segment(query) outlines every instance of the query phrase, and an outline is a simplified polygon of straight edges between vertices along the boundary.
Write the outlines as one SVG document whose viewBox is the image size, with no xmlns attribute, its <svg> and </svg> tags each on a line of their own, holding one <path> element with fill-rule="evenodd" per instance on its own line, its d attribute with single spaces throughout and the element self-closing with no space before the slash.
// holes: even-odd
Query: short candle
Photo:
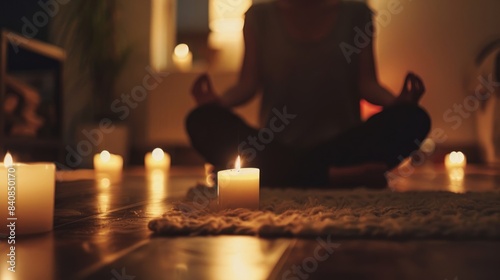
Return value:
<svg viewBox="0 0 500 280">
<path fill-rule="evenodd" d="M 11 227 L 4 226 L 0 227 L 0 234 L 11 235 L 13 231 L 16 234 L 31 234 L 51 231 L 53 227 L 54 207 L 55 179 L 55 165 L 52 163 L 32 163 L 28 164 L 14 163 L 9 153 L 4 157 L 4 161 L 0 166 L 0 184 L 2 187 L 0 190 L 0 220 L 7 225 L 14 225 Z"/>
<path fill-rule="evenodd" d="M 150 172 L 154 170 L 168 171 L 170 167 L 171 159 L 169 154 L 164 152 L 161 148 L 156 148 L 151 152 L 146 154 L 145 157 L 144 162 L 145 160 L 145 166 L 148 172 Z"/>
<path fill-rule="evenodd" d="M 121 181 L 123 165 L 123 159 L 120 155 L 116 155 L 112 154 L 105 150 L 100 153 L 101 154 L 96 154 L 93 159 L 95 172 L 96 172 L 96 179 L 100 181 L 104 178 L 109 179 L 111 183 L 116 183 Z"/>
<path fill-rule="evenodd" d="M 461 152 L 457 152 L 455 151 L 445 156 L 445 166 L 447 169 L 460 168 L 465 168 L 467 163 L 466 156 Z"/>
<path fill-rule="evenodd" d="M 260 185 L 259 180 L 260 170 L 257 168 L 241 168 L 241 161 L 239 155 L 235 164 L 235 169 L 225 170 L 219 171 L 217 176 L 218 184 L 218 200 L 220 209 L 232 209 L 236 208 L 259 209 L 259 189 Z"/>
<path fill-rule="evenodd" d="M 181 71 L 187 71 L 191 70 L 193 57 L 191 53 L 187 44 L 180 44 L 175 47 L 174 52 L 172 55 L 172 59 L 177 69 Z"/>
</svg>

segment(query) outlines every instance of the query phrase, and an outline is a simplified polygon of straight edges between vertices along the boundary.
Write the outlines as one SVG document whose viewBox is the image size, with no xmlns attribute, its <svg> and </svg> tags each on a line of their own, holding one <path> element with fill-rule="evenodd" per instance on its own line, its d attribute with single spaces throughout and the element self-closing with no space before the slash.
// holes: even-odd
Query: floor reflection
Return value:
<svg viewBox="0 0 500 280">
<path fill-rule="evenodd" d="M 98 212 L 101 213 L 107 213 L 110 209 L 110 193 L 111 181 L 107 178 L 101 178 L 101 179 L 97 181 L 98 190 L 97 201 Z"/>
<path fill-rule="evenodd" d="M 238 279 L 242 280 L 259 279 L 266 279 L 270 273 L 269 269 L 269 265 L 265 260 L 272 260 L 277 261 L 284 251 L 286 247 L 278 248 L 278 250 L 264 250 L 260 240 L 254 238 L 236 237 L 220 239 L 220 243 L 209 248 L 214 262 L 218 265 L 213 265 L 207 273 L 209 279 L 217 279 L 226 280 Z"/>
<path fill-rule="evenodd" d="M 10 265 L 7 261 L 7 254 L 9 254 L 10 246 L 3 242 L 1 248 L 0 252 L 4 261 L 0 261 L 0 279 L 4 280 L 33 279 L 29 275 L 38 275 L 42 279 L 55 279 L 55 277 L 54 237 L 52 232 L 44 234 L 27 236 L 16 236 L 15 253 L 15 273 L 8 270 Z"/>
<path fill-rule="evenodd" d="M 455 193 L 498 191 L 500 176 L 497 170 L 490 170 L 480 166 L 468 165 L 464 168 L 460 167 L 452 168 L 446 168 L 442 165 L 427 164 L 416 168 L 406 166 L 401 170 L 396 169 L 392 171 L 388 177 L 388 182 L 391 189 L 398 192 L 417 191 L 447 191 Z"/>
<path fill-rule="evenodd" d="M 166 203 L 156 203 L 154 202 L 162 201 L 166 198 L 168 194 L 169 178 L 168 173 L 161 170 L 153 170 L 147 173 L 147 181 L 148 203 L 146 206 L 145 211 L 147 216 L 158 217 L 162 215 L 166 210 Z"/>
<path fill-rule="evenodd" d="M 455 193 L 465 193 L 464 180 L 465 176 L 465 172 L 464 168 L 459 167 L 455 168 L 448 169 L 449 185 L 449 191 Z"/>
<path fill-rule="evenodd" d="M 200 279 L 229 280 L 242 279 L 263 280 L 268 278 L 280 259 L 292 242 L 288 239 L 275 239 L 271 240 L 242 236 L 223 236 L 219 237 L 158 238 L 154 238 L 147 244 L 129 253 L 128 257 L 121 259 L 114 263 L 112 267 L 105 267 L 83 279 L 107 279 L 111 268 L 127 268 L 127 274 L 141 279 L 156 280 L 164 279 L 185 280 Z"/>
</svg>

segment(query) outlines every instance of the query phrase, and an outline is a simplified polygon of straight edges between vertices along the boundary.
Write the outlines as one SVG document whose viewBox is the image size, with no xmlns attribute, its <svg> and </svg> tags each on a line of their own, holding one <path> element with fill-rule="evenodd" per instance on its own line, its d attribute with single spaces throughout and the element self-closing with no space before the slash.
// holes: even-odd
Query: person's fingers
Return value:
<svg viewBox="0 0 500 280">
<path fill-rule="evenodd" d="M 211 94 L 213 94 L 214 93 L 211 80 L 210 79 L 207 74 L 206 76 L 205 74 L 205 87 L 207 91 L 205 92 Z"/>
<path fill-rule="evenodd" d="M 411 73 L 408 73 L 405 79 L 403 90 L 403 91 L 408 92 L 410 90 L 411 78 Z"/>
<path fill-rule="evenodd" d="M 194 95 L 198 95 L 203 93 L 203 84 L 204 84 L 207 77 L 206 73 L 198 77 L 193 84 L 192 88 L 192 92 Z"/>
<path fill-rule="evenodd" d="M 425 86 L 422 79 L 421 78 L 421 77 L 416 75 L 417 81 L 418 81 L 419 89 L 420 92 L 423 93 L 426 91 Z"/>
<path fill-rule="evenodd" d="M 410 78 L 411 86 L 409 91 L 413 93 L 415 92 L 416 89 L 417 91 L 417 82 L 415 77 L 416 76 L 412 74 Z"/>
<path fill-rule="evenodd" d="M 198 77 L 195 81 L 192 86 L 192 92 L 193 94 L 197 94 L 199 91 L 200 89 L 201 77 L 202 76 Z"/>
</svg>

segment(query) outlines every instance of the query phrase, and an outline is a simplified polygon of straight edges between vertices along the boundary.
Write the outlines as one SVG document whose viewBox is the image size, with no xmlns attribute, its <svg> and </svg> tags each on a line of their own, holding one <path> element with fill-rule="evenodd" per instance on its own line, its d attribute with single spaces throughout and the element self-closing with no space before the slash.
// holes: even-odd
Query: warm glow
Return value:
<svg viewBox="0 0 500 280">
<path fill-rule="evenodd" d="M 110 195 L 108 190 L 106 189 L 108 188 L 104 188 L 104 190 L 101 190 L 97 197 L 98 203 L 98 209 L 100 213 L 105 213 L 109 211 L 110 209 Z"/>
<path fill-rule="evenodd" d="M 13 164 L 13 160 L 11 155 L 8 151 L 4 158 L 4 165 L 6 168 L 12 166 Z"/>
<path fill-rule="evenodd" d="M 451 168 L 456 168 L 460 167 L 461 168 L 465 168 L 466 166 L 467 161 L 466 157 L 462 152 L 458 152 L 454 151 L 447 155 L 446 154 L 445 160 L 445 164 L 446 168 L 450 169 Z"/>
<path fill-rule="evenodd" d="M 215 20 L 210 23 L 210 29 L 214 31 L 214 32 L 223 33 L 233 33 L 242 31 L 244 26 L 244 19 L 240 19 L 236 18 L 237 19 L 221 19 Z"/>
<path fill-rule="evenodd" d="M 240 0 L 236 1 L 216 0 L 209 0 L 209 27 L 211 31 L 216 32 L 238 32 L 243 29 L 245 13 L 252 4 L 252 0 Z"/>
<path fill-rule="evenodd" d="M 174 52 L 175 56 L 176 56 L 180 58 L 186 58 L 188 56 L 189 52 L 189 48 L 187 44 L 180 44 L 175 47 Z"/>
<path fill-rule="evenodd" d="M 235 169 L 239 171 L 241 168 L 241 161 L 240 156 L 238 156 L 235 162 Z"/>
<path fill-rule="evenodd" d="M 465 174 L 465 173 L 463 168 L 454 168 L 456 169 L 452 169 L 449 173 L 449 177 L 452 182 L 459 182 L 464 180 Z"/>
<path fill-rule="evenodd" d="M 147 192 L 150 200 L 156 202 L 163 199 L 167 197 L 167 193 L 168 181 L 166 173 L 164 171 L 156 169 L 151 171 L 147 173 L 148 179 L 148 188 Z M 168 206 L 163 203 L 148 203 L 146 207 L 146 213 L 149 215 L 160 216 L 167 211 Z"/>
<path fill-rule="evenodd" d="M 109 178 L 101 178 L 99 181 L 99 186 L 105 188 L 109 187 L 111 184 L 111 182 Z"/>
<path fill-rule="evenodd" d="M 450 162 L 453 164 L 460 164 L 464 163 L 465 159 L 465 155 L 461 152 L 452 152 L 450 155 Z"/>
<path fill-rule="evenodd" d="M 243 59 L 244 53 L 244 41 L 243 32 L 230 32 L 229 33 L 213 32 L 210 33 L 208 39 L 208 43 L 210 47 L 217 51 L 217 55 L 210 65 L 214 70 L 226 72 L 226 71 L 233 72 L 237 72 L 241 67 Z"/>
<path fill-rule="evenodd" d="M 101 161 L 105 162 L 109 162 L 111 157 L 111 154 L 106 150 L 105 150 L 100 153 L 100 157 Z"/>
<path fill-rule="evenodd" d="M 212 165 L 208 163 L 205 163 L 204 167 L 205 171 L 205 182 L 207 186 L 211 187 L 215 185 L 214 175 L 213 173 L 215 169 L 216 168 Z"/>
<path fill-rule="evenodd" d="M 168 69 L 172 65 L 171 54 L 173 53 L 174 49 L 177 32 L 176 31 L 176 14 L 177 6 L 176 1 L 166 0 L 151 0 L 150 33 L 150 65 L 157 71 L 163 71 Z"/>
<path fill-rule="evenodd" d="M 382 110 L 382 107 L 380 106 L 375 105 L 363 99 L 360 102 L 360 108 L 362 120 L 366 120 L 370 118 L 372 116 L 378 113 Z"/>
<path fill-rule="evenodd" d="M 164 151 L 160 148 L 155 148 L 152 153 L 152 156 L 155 161 L 161 161 L 164 157 L 165 156 Z"/>
<path fill-rule="evenodd" d="M 465 189 L 464 184 L 465 173 L 464 168 L 454 168 L 449 170 L 448 174 L 450 182 L 449 187 L 449 191 L 455 193 L 465 193 Z"/>
<path fill-rule="evenodd" d="M 424 140 L 421 145 L 420 150 L 426 153 L 426 154 L 430 154 L 434 153 L 435 149 L 436 149 L 436 145 L 435 141 L 429 138 L 428 138 Z"/>
<path fill-rule="evenodd" d="M 233 236 L 229 238 L 215 239 L 211 246 L 206 246 L 207 253 L 211 256 L 213 263 L 221 265 L 213 265 L 204 270 L 204 275 L 210 279 L 235 279 L 242 280 L 265 279 L 271 274 L 272 266 L 266 263 L 272 264 L 277 263 L 288 247 L 289 242 L 264 241 L 254 238 L 239 236 Z M 297 277 L 291 277 L 287 278 L 283 277 L 283 279 L 302 279 Z M 265 250 L 262 248 L 273 248 L 269 250 Z M 255 260 L 266 260 L 265 264 L 264 262 Z M 178 279 L 186 279 L 189 277 L 181 278 Z"/>
</svg>

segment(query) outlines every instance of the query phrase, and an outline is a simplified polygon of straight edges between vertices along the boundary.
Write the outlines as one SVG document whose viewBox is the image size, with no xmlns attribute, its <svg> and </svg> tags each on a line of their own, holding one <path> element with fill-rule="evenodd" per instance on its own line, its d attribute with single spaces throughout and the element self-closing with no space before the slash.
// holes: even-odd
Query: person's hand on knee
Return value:
<svg viewBox="0 0 500 280">
<path fill-rule="evenodd" d="M 218 95 L 214 91 L 210 79 L 207 74 L 204 74 L 197 78 L 197 79 L 194 83 L 192 89 L 192 94 L 197 104 L 197 105 L 216 104 L 220 104 L 220 99 Z"/>
<path fill-rule="evenodd" d="M 425 92 L 425 86 L 421 78 L 413 73 L 411 72 L 406 76 L 403 88 L 400 94 L 396 99 L 396 104 L 413 104 L 417 105 Z"/>
</svg>

